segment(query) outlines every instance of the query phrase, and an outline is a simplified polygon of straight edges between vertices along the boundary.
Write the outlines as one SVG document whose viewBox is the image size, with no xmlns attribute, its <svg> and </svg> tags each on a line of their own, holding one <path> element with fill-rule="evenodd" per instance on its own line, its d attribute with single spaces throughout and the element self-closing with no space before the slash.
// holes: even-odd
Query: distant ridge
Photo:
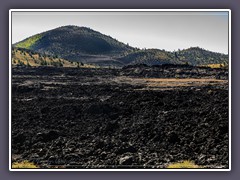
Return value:
<svg viewBox="0 0 240 180">
<path fill-rule="evenodd" d="M 196 66 L 197 65 L 219 64 L 223 64 L 224 63 L 228 64 L 228 55 L 213 52 L 205 50 L 205 49 L 197 47 L 192 47 L 187 49 L 171 52 L 163 50 L 156 49 L 152 49 L 140 50 L 130 53 L 127 55 L 121 58 L 121 61 L 125 62 L 127 64 L 143 64 L 150 65 L 169 64 L 187 64 Z"/>
</svg>

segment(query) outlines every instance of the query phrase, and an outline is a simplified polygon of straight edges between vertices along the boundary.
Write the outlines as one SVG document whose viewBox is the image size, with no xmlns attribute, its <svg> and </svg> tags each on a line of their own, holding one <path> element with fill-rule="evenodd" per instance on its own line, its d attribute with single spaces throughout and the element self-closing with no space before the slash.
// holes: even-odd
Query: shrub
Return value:
<svg viewBox="0 0 240 180">
<path fill-rule="evenodd" d="M 186 168 L 184 169 L 189 168 L 201 168 L 201 167 L 195 164 L 194 163 L 194 162 L 186 160 L 186 161 L 179 162 L 177 163 L 173 163 L 167 166 L 167 168 Z"/>
<path fill-rule="evenodd" d="M 39 167 L 34 164 L 26 160 L 25 161 L 19 162 L 15 162 L 12 164 L 12 168 L 18 169 L 19 168 L 37 168 Z"/>
</svg>

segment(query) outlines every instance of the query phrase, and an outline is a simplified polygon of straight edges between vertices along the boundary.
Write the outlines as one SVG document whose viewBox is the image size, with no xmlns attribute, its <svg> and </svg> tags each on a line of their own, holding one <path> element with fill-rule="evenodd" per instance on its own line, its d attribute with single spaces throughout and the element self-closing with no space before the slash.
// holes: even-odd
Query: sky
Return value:
<svg viewBox="0 0 240 180">
<path fill-rule="evenodd" d="M 16 11 L 12 13 L 12 43 L 18 42 L 30 36 L 62 26 L 69 25 L 74 25 L 87 27 L 112 37 L 122 42 L 127 43 L 131 46 L 141 48 L 152 48 L 163 49 L 170 51 L 185 49 L 198 46 L 207 50 L 228 54 L 228 44 L 229 40 L 228 35 L 228 11 L 208 11 L 169 12 L 164 11 L 138 12 L 120 12 L 116 11 L 106 12 L 39 12 L 35 11 L 29 12 L 16 12 Z"/>
</svg>

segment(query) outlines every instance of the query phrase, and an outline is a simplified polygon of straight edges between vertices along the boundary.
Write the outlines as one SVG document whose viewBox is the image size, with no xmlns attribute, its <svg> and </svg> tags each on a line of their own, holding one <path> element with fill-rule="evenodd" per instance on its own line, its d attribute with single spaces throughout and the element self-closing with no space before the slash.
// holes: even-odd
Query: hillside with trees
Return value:
<svg viewBox="0 0 240 180">
<path fill-rule="evenodd" d="M 192 65 L 200 65 L 217 64 L 228 64 L 228 55 L 223 54 L 209 51 L 202 48 L 196 47 L 192 47 L 187 49 L 175 51 L 174 53 L 176 58 L 180 61 L 186 62 Z"/>
<path fill-rule="evenodd" d="M 12 65 L 15 66 L 26 66 L 31 67 L 44 66 L 63 67 L 95 67 L 95 66 L 78 62 L 73 62 L 60 58 L 56 56 L 52 56 L 35 52 L 31 50 L 19 48 L 12 48 Z"/>
</svg>

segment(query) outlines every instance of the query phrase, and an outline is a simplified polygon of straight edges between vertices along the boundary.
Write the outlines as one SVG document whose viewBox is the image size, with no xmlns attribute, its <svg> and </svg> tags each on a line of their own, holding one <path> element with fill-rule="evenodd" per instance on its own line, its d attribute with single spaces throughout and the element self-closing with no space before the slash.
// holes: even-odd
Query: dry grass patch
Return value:
<svg viewBox="0 0 240 180">
<path fill-rule="evenodd" d="M 33 168 L 40 168 L 34 164 L 30 162 L 25 160 L 26 161 L 19 162 L 15 162 L 12 164 L 12 168 L 15 169 L 26 168 L 24 169 Z"/>
<path fill-rule="evenodd" d="M 180 169 L 195 168 L 200 168 L 202 167 L 195 164 L 194 163 L 194 162 L 186 160 L 186 161 L 179 162 L 177 163 L 173 163 L 167 166 L 167 168 L 171 168 L 175 169 L 180 168 Z"/>
<path fill-rule="evenodd" d="M 202 67 L 206 67 L 215 68 L 226 68 L 229 66 L 227 64 L 223 63 L 219 64 L 212 64 L 202 65 Z"/>
</svg>

